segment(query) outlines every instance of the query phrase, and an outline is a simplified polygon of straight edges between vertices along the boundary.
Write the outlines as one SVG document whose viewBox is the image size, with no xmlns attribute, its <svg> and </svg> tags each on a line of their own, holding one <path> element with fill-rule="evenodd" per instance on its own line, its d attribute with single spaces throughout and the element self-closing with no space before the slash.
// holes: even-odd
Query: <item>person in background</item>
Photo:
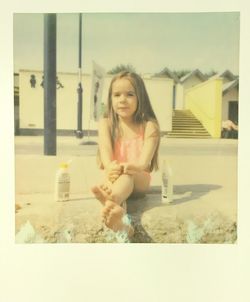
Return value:
<svg viewBox="0 0 250 302">
<path fill-rule="evenodd" d="M 238 138 L 238 125 L 237 125 L 233 122 L 230 120 L 224 120 L 226 121 L 222 121 L 222 130 L 221 137 L 224 138 Z"/>
</svg>

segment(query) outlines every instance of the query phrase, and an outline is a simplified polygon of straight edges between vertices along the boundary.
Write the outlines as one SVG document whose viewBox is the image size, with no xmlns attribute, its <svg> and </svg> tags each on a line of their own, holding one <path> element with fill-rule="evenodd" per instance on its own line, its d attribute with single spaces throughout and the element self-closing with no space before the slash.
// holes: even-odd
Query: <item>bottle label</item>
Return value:
<svg viewBox="0 0 250 302">
<path fill-rule="evenodd" d="M 168 183 L 168 179 L 165 173 L 162 173 L 162 196 L 167 196 Z"/>
<path fill-rule="evenodd" d="M 68 200 L 69 198 L 70 187 L 70 183 L 68 182 L 61 182 L 57 184 L 57 200 Z"/>
<path fill-rule="evenodd" d="M 171 189 L 171 185 L 170 187 L 171 183 L 170 183 L 168 178 L 166 174 L 166 173 L 163 172 L 162 175 L 162 202 L 165 203 L 170 203 L 172 200 L 172 195 L 170 191 Z"/>
<path fill-rule="evenodd" d="M 57 201 L 65 201 L 69 200 L 70 190 L 70 177 L 68 173 L 59 173 L 61 174 L 57 175 L 56 184 L 56 193 L 55 197 Z"/>
</svg>

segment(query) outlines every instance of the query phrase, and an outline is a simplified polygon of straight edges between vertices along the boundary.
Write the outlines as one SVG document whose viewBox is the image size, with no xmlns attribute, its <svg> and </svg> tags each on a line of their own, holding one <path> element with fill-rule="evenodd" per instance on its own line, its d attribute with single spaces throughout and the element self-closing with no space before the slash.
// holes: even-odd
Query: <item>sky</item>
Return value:
<svg viewBox="0 0 250 302">
<path fill-rule="evenodd" d="M 228 69 L 236 75 L 239 73 L 239 40 L 240 14 L 235 12 L 215 13 L 82 13 L 83 30 L 82 71 L 86 73 L 91 73 L 93 60 L 100 65 L 107 71 L 120 64 L 131 64 L 138 73 L 158 73 L 166 67 L 172 70 L 193 70 L 197 68 L 204 72 L 216 71 L 222 72 Z M 14 36 L 14 70 L 16 73 L 20 69 L 26 69 L 43 70 L 43 14 L 24 14 L 14 14 L 13 20 Z M 57 15 L 57 70 L 63 72 L 78 72 L 78 22 L 79 14 L 66 13 Z"/>
</svg>

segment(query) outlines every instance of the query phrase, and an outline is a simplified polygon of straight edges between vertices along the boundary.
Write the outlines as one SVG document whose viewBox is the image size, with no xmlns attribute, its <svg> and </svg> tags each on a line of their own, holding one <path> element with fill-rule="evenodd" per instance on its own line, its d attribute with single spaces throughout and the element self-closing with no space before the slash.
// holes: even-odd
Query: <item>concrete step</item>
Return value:
<svg viewBox="0 0 250 302">
<path fill-rule="evenodd" d="M 193 130 L 189 129 L 174 129 L 170 132 L 175 133 L 179 133 L 177 132 L 182 133 L 203 133 L 208 134 L 208 132 L 206 130 L 202 129 L 191 129 Z"/>
<path fill-rule="evenodd" d="M 192 114 L 173 114 L 173 117 L 180 118 L 184 117 L 189 118 L 191 118 L 196 117 Z"/>
<path fill-rule="evenodd" d="M 200 129 L 204 129 L 204 127 L 200 127 L 199 125 L 195 126 L 197 125 L 173 125 L 172 129 L 186 129 L 188 128 L 190 130 Z"/>
<path fill-rule="evenodd" d="M 174 110 L 173 115 L 193 115 L 193 113 L 191 111 L 187 110 L 183 110 L 177 111 L 179 110 Z"/>
<path fill-rule="evenodd" d="M 199 133 L 203 135 L 209 135 L 209 133 L 205 131 L 201 132 L 202 131 L 181 131 L 177 130 L 179 131 L 172 131 L 168 133 L 171 134 L 181 134 L 192 135 L 196 133 L 198 134 Z"/>
<path fill-rule="evenodd" d="M 203 126 L 199 120 L 188 110 L 176 110 L 173 112 L 172 123 L 172 131 L 167 134 L 167 137 L 178 138 L 210 138 L 211 136 Z"/>
<path fill-rule="evenodd" d="M 195 120 L 189 120 L 191 121 L 185 120 L 178 120 L 180 121 L 176 120 L 172 120 L 172 123 L 175 124 L 198 124 L 202 125 L 199 121 Z"/>
<path fill-rule="evenodd" d="M 201 135 L 195 134 L 197 135 L 189 134 L 191 135 L 184 134 L 168 133 L 167 136 L 169 138 L 188 138 L 197 139 L 195 138 L 199 139 L 203 138 L 205 139 L 209 139 L 212 137 L 209 135 Z"/>
<path fill-rule="evenodd" d="M 199 125 L 203 127 L 203 125 L 201 124 L 202 123 L 196 120 L 196 121 L 191 120 L 193 121 L 180 121 L 172 120 L 172 124 L 179 125 L 185 124 L 186 125 L 191 125 L 189 124 L 194 125 Z"/>
<path fill-rule="evenodd" d="M 182 119 L 173 118 L 172 121 L 175 122 L 188 122 L 186 123 L 193 122 L 200 123 L 200 121 L 196 119 L 191 118 L 193 119 L 186 119 L 180 118 Z"/>
</svg>

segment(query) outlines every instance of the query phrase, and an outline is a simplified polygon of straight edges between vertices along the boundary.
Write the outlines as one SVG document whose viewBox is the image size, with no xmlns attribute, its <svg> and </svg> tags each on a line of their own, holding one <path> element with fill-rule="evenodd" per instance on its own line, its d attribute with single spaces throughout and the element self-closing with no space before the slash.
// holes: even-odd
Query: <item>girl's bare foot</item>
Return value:
<svg viewBox="0 0 250 302">
<path fill-rule="evenodd" d="M 110 200 L 106 201 L 105 206 L 103 209 L 102 214 L 103 220 L 106 226 L 111 229 L 115 232 L 122 231 L 127 233 L 129 237 L 132 237 L 134 233 L 134 230 L 132 226 L 123 222 L 123 218 L 125 213 L 124 209 L 121 206 L 114 202 Z"/>
<path fill-rule="evenodd" d="M 114 231 L 118 231 L 121 223 L 122 222 L 122 218 L 124 214 L 124 209 L 116 203 L 110 200 L 109 200 L 107 201 L 106 201 L 105 205 L 102 211 L 102 215 L 105 225 Z"/>
<path fill-rule="evenodd" d="M 113 201 L 114 199 L 112 195 L 112 191 L 109 186 L 104 184 L 105 185 L 96 186 L 92 187 L 92 191 L 97 199 L 104 205 L 104 207 L 102 211 L 102 219 L 105 225 L 109 228 L 115 232 L 124 232 L 126 233 L 128 237 L 132 237 L 134 233 L 134 229 L 131 225 L 130 223 L 124 223 L 123 219 L 125 214 L 126 214 L 126 210 L 115 202 Z"/>
<path fill-rule="evenodd" d="M 105 185 L 100 185 L 102 186 L 95 186 L 91 188 L 91 190 L 97 199 L 104 205 L 107 200 L 109 199 L 112 192 L 110 188 L 109 187 Z"/>
</svg>

